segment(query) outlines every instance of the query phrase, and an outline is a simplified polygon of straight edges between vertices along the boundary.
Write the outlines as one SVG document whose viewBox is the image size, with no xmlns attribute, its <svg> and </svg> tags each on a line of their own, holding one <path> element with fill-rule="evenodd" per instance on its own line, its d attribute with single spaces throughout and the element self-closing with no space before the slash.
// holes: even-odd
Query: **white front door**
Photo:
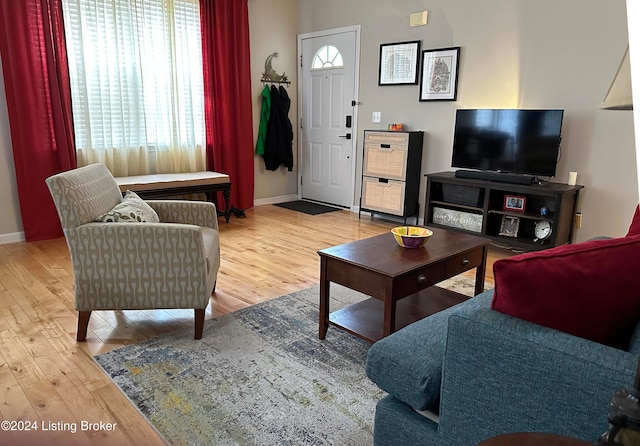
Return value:
<svg viewBox="0 0 640 446">
<path fill-rule="evenodd" d="M 353 204 L 353 196 L 355 173 L 356 124 L 357 62 L 359 35 L 359 27 L 332 30 L 299 36 L 298 50 L 301 62 L 299 111 L 300 135 L 301 197 L 307 199 L 351 208 Z"/>
</svg>

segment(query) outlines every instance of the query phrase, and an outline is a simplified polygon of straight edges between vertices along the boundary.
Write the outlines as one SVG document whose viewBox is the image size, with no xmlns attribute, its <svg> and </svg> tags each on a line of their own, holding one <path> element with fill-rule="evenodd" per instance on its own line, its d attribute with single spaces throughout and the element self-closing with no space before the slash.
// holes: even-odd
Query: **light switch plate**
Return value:
<svg viewBox="0 0 640 446">
<path fill-rule="evenodd" d="M 381 121 L 381 112 L 372 112 L 372 123 L 380 123 Z"/>
</svg>

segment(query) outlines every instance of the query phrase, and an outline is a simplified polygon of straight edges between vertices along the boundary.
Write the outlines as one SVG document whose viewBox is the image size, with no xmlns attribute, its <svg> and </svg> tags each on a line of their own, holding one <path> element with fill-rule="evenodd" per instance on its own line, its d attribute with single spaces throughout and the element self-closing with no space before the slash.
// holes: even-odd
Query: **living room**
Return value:
<svg viewBox="0 0 640 446">
<path fill-rule="evenodd" d="M 362 24 L 357 141 L 361 141 L 363 130 L 385 128 L 389 122 L 402 122 L 406 129 L 425 131 L 422 174 L 451 170 L 451 150 L 455 110 L 461 108 L 564 108 L 562 152 L 554 181 L 566 183 L 569 171 L 578 171 L 578 183 L 585 186 L 578 206 L 584 217 L 582 228 L 576 230 L 576 242 L 603 234 L 620 235 L 628 223 L 638 199 L 636 159 L 632 113 L 598 109 L 615 74 L 628 42 L 625 1 L 605 2 L 593 0 L 588 8 L 578 1 L 536 3 L 508 1 L 479 5 L 469 2 L 406 2 L 390 5 L 383 1 L 336 3 L 336 8 L 321 6 L 312 1 L 279 0 L 274 2 L 249 1 L 254 128 L 254 138 L 259 124 L 261 80 L 265 58 L 276 50 L 280 54 L 274 65 L 277 70 L 291 75 L 290 95 L 293 99 L 289 117 L 294 121 L 298 111 L 296 96 L 296 35 L 357 24 Z M 377 86 L 379 44 L 420 39 L 423 49 L 462 46 L 458 88 L 458 100 L 454 102 L 418 102 L 419 86 Z M 0 220 L 0 243 L 23 240 L 6 108 L 2 108 L 0 115 L 0 154 L 0 190 L 5 211 Z M 290 199 L 297 195 L 298 165 L 296 157 L 293 171 L 266 171 L 261 156 L 254 159 L 255 183 L 254 204 L 259 205 Z M 429 22 L 426 26 L 408 27 L 408 15 L 419 10 L 430 10 Z M 370 123 L 373 111 L 382 112 L 382 124 Z M 360 181 L 357 177 L 353 203 L 357 206 L 360 196 Z M 423 178 L 419 197 L 425 196 L 425 182 Z M 356 149 L 359 169 L 362 147 Z M 420 216 L 425 209 L 421 198 Z"/>
<path fill-rule="evenodd" d="M 600 235 L 623 236 L 639 200 L 633 112 L 599 110 L 599 106 L 614 76 L 628 42 L 626 6 L 624 0 L 573 0 L 532 2 L 503 0 L 487 2 L 457 1 L 417 1 L 401 2 L 371 1 L 249 0 L 254 134 L 258 131 L 261 79 L 265 57 L 277 50 L 281 56 L 274 62 L 278 72 L 297 73 L 296 35 L 361 24 L 358 124 L 357 141 L 361 141 L 364 130 L 385 128 L 388 122 L 402 122 L 407 129 L 425 131 L 422 174 L 451 170 L 451 146 L 456 108 L 564 108 L 562 153 L 554 181 L 567 183 L 569 171 L 578 171 L 578 183 L 586 187 L 580 194 L 579 210 L 584 217 L 582 227 L 575 230 L 575 243 Z M 53 307 L 52 314 L 59 310 L 67 336 L 65 340 L 58 326 L 50 333 L 69 363 L 77 366 L 76 374 L 91 382 L 82 392 L 73 391 L 79 380 L 62 380 L 65 389 L 77 399 L 77 406 L 107 420 L 120 411 L 119 419 L 131 419 L 125 433 L 114 438 L 124 444 L 141 444 L 145 439 L 159 442 L 157 435 L 124 397 L 113 395 L 116 387 L 97 371 L 89 356 L 170 331 L 178 326 L 191 326 L 191 314 L 181 314 L 176 322 L 173 312 L 146 322 L 144 311 L 132 317 L 143 324 L 142 337 L 126 338 L 136 330 L 135 323 L 108 316 L 92 328 L 110 341 L 79 347 L 74 346 L 75 320 L 72 308 L 58 308 L 62 300 L 72 306 L 72 277 L 63 238 L 44 245 L 23 243 L 6 107 L 2 98 L 0 106 L 0 192 L 4 211 L 0 220 L 0 241 L 6 259 L 37 257 L 45 245 L 53 247 L 51 253 L 39 258 L 42 263 L 52 262 L 49 274 L 58 274 L 63 285 L 58 291 L 63 297 Z M 234 218 L 228 227 L 220 220 L 223 258 L 215 308 L 208 310 L 208 317 L 318 284 L 318 260 L 314 249 L 303 252 L 304 239 L 289 243 L 279 238 L 273 245 L 242 244 L 242 231 L 264 239 L 288 218 L 287 229 L 299 223 L 296 215 L 275 210 L 271 203 L 297 198 L 299 178 L 296 158 L 293 171 L 266 171 L 261 157 L 254 157 L 255 182 L 254 206 L 245 219 Z M 379 44 L 420 39 L 423 49 L 461 46 L 461 57 L 457 102 L 418 102 L 419 86 L 377 86 Z M 348 214 L 327 222 L 314 244 L 334 245 L 343 237 L 357 239 L 387 231 L 393 225 L 384 221 L 360 222 Z M 32 401 L 62 401 L 51 396 L 49 387 L 38 388 L 38 373 L 30 377 L 36 384 L 25 399 L 15 398 L 15 414 L 33 414 Z M 37 337 L 48 331 L 47 324 L 24 319 L 3 310 L 1 320 Z M 18 279 L 33 280 L 25 271 L 29 260 L 20 267 L 3 267 L 0 291 L 6 291 Z M 412 28 L 407 24 L 410 13 L 429 9 L 428 25 Z M 296 76 L 291 74 L 292 122 L 297 115 Z M 259 258 L 258 274 L 245 265 L 243 251 Z M 270 250 L 292 250 L 274 263 L 264 258 Z M 29 350 L 8 348 L 15 363 Z M 424 213 L 425 179 L 420 185 L 420 217 Z M 357 178 L 352 209 L 356 210 L 361 188 Z M 372 112 L 382 112 L 382 124 L 370 123 Z M 66 413 L 64 408 L 54 405 L 50 413 Z M 51 365 L 62 377 L 65 367 Z M 47 347 L 36 342 L 35 353 Z M 341 233 L 340 237 L 330 234 L 330 227 Z M 362 153 L 357 149 L 359 170 Z M 49 419 L 67 419 L 57 415 Z"/>
</svg>

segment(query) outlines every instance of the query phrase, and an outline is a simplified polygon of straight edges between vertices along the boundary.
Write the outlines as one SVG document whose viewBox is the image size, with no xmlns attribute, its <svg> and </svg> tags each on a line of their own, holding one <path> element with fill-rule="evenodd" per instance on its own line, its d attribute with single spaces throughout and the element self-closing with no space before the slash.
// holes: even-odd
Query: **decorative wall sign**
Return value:
<svg viewBox="0 0 640 446">
<path fill-rule="evenodd" d="M 420 41 L 405 42 L 385 44 L 380 44 L 379 75 L 379 81 L 378 85 L 401 85 L 418 84 L 418 58 L 420 50 Z"/>
<path fill-rule="evenodd" d="M 269 82 L 274 83 L 279 83 L 290 84 L 288 77 L 284 72 L 280 76 L 275 70 L 272 66 L 272 62 L 273 58 L 278 58 L 279 54 L 278 52 L 274 52 L 266 58 L 265 63 L 265 70 L 262 74 L 261 82 L 265 83 Z"/>
<path fill-rule="evenodd" d="M 457 87 L 460 47 L 448 48 L 422 51 L 422 80 L 420 86 L 420 101 L 455 101 L 457 96 Z"/>
<path fill-rule="evenodd" d="M 434 207 L 432 219 L 433 223 L 440 224 L 446 226 L 463 229 L 470 231 L 479 233 L 482 229 L 483 218 L 482 214 L 473 213 L 437 207 Z"/>
</svg>

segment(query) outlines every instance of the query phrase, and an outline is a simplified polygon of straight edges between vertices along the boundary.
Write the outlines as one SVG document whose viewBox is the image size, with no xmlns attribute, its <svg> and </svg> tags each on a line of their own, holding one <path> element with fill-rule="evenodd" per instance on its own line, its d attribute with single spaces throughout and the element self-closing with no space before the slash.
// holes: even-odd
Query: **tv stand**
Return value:
<svg viewBox="0 0 640 446">
<path fill-rule="evenodd" d="M 488 171 L 458 170 L 455 173 L 455 177 L 460 178 L 476 179 L 492 181 L 515 184 L 532 184 L 536 182 L 536 177 L 529 175 L 525 175 L 508 173 Z"/>
<path fill-rule="evenodd" d="M 578 198 L 582 185 L 571 186 L 566 184 L 550 182 L 539 184 L 513 184 L 483 179 L 459 177 L 457 171 L 426 174 L 427 181 L 424 220 L 426 225 L 444 228 L 480 235 L 490 239 L 495 245 L 523 251 L 534 251 L 573 242 L 574 218 L 577 208 Z M 536 228 L 542 222 L 550 224 L 552 231 L 550 236 L 542 240 L 537 239 Z M 505 206 L 508 197 L 521 198 L 525 209 L 510 209 Z"/>
</svg>

